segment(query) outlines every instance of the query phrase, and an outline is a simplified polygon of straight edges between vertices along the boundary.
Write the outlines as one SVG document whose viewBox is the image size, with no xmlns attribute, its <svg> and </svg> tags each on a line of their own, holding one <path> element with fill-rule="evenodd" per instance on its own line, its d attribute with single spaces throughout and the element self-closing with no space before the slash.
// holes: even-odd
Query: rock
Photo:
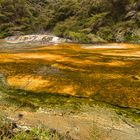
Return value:
<svg viewBox="0 0 140 140">
<path fill-rule="evenodd" d="M 63 38 L 52 35 L 39 34 L 37 35 L 28 35 L 14 36 L 9 37 L 5 38 L 5 41 L 9 43 L 36 43 L 38 42 L 41 43 L 39 42 L 44 43 L 61 43 L 70 42 L 72 41 L 64 38 Z"/>
<path fill-rule="evenodd" d="M 27 126 L 25 126 L 17 125 L 17 128 L 24 131 L 30 131 L 31 128 Z"/>
<path fill-rule="evenodd" d="M 16 128 L 12 130 L 14 131 L 12 132 L 16 133 L 21 132 L 21 130 L 17 128 Z"/>
</svg>

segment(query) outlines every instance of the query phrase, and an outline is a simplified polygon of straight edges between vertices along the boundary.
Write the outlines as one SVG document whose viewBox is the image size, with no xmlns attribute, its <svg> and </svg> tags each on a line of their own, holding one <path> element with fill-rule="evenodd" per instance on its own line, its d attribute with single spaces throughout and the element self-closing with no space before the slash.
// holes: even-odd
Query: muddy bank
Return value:
<svg viewBox="0 0 140 140">
<path fill-rule="evenodd" d="M 140 124 L 136 123 L 129 119 L 118 115 L 113 108 L 100 106 L 94 104 L 93 107 L 85 106 L 82 107 L 80 112 L 75 112 L 77 111 L 70 112 L 66 110 L 57 109 L 44 109 L 40 107 L 39 109 L 34 112 L 30 111 L 26 109 L 9 107 L 0 106 L 0 110 L 1 109 L 5 110 L 2 113 L 7 114 L 8 118 L 14 121 L 18 120 L 18 114 L 22 114 L 23 118 L 16 123 L 20 126 L 23 126 L 27 128 L 34 127 L 40 127 L 42 126 L 47 128 L 51 128 L 54 130 L 56 130 L 62 134 L 66 134 L 68 132 L 71 137 L 75 140 L 83 140 L 87 139 L 91 140 L 95 139 L 100 140 L 110 140 L 114 139 L 119 140 L 139 140 L 140 136 Z"/>
</svg>

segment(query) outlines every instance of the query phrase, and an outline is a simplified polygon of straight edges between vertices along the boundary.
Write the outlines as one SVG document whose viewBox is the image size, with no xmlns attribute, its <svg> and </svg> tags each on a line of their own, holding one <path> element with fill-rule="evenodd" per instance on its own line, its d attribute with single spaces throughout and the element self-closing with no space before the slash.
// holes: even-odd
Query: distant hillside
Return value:
<svg viewBox="0 0 140 140">
<path fill-rule="evenodd" d="M 140 0 L 0 0 L 0 38 L 3 38 L 7 36 L 16 35 L 50 32 L 58 36 L 62 37 L 66 37 L 75 41 L 83 43 L 100 42 L 127 42 L 140 43 Z"/>
</svg>

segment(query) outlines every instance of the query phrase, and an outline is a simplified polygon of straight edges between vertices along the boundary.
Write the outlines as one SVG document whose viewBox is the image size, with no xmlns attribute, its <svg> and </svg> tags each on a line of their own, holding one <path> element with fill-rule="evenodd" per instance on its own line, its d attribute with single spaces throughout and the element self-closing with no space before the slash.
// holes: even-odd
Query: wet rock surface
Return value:
<svg viewBox="0 0 140 140">
<path fill-rule="evenodd" d="M 51 35 L 24 35 L 22 36 L 13 36 L 5 38 L 5 41 L 8 43 L 38 43 L 36 42 L 44 44 L 51 43 L 59 43 L 72 42 L 68 39 L 66 39 Z"/>
</svg>

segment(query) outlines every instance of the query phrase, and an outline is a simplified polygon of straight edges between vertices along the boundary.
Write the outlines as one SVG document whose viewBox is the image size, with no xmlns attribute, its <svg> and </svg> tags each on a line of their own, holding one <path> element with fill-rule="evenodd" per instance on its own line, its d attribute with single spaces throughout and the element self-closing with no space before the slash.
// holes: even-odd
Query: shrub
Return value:
<svg viewBox="0 0 140 140">
<path fill-rule="evenodd" d="M 78 32 L 71 32 L 71 31 L 66 34 L 67 37 L 75 42 L 86 43 L 91 43 L 91 40 L 86 34 Z"/>
<path fill-rule="evenodd" d="M 99 32 L 98 30 L 97 35 L 104 39 L 105 40 L 110 41 L 114 40 L 113 35 L 113 31 L 110 27 L 106 26 L 108 27 L 103 27 L 99 28 Z"/>
</svg>

